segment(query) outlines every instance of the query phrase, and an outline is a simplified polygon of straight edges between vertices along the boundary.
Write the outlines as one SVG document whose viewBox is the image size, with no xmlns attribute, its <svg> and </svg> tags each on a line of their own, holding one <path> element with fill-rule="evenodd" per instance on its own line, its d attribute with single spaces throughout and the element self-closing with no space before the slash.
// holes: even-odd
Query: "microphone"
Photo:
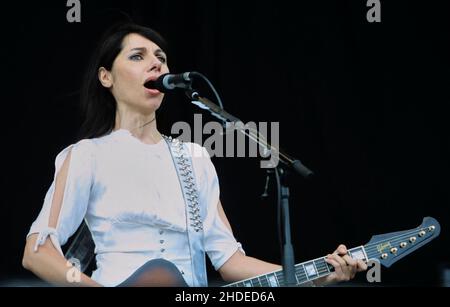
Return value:
<svg viewBox="0 0 450 307">
<path fill-rule="evenodd" d="M 198 73 L 195 72 L 187 72 L 179 74 L 169 74 L 169 73 L 161 75 L 158 79 L 148 81 L 143 85 L 147 88 L 152 89 L 156 89 L 161 92 L 165 93 L 177 89 L 191 89 L 192 82 L 192 78 Z"/>
</svg>

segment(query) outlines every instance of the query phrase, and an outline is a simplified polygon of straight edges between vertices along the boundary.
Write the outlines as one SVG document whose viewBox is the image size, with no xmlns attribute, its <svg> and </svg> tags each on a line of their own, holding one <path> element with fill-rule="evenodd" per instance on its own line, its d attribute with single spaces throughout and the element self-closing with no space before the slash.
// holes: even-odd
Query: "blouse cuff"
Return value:
<svg viewBox="0 0 450 307">
<path fill-rule="evenodd" d="M 237 242 L 237 247 L 239 252 L 240 251 L 243 255 L 247 255 L 246 254 L 243 248 L 241 243 Z"/>
<path fill-rule="evenodd" d="M 47 227 L 47 228 L 43 230 L 38 233 L 38 237 L 35 244 L 34 248 L 34 252 L 38 252 L 39 246 L 41 246 L 45 244 L 47 238 L 50 237 L 51 242 L 61 255 L 64 256 L 64 254 L 59 243 L 58 236 L 57 232 L 55 228 Z"/>
<path fill-rule="evenodd" d="M 222 253 L 220 258 L 218 259 L 214 259 L 213 263 L 213 265 L 216 271 L 218 271 L 234 254 L 239 251 L 243 253 L 245 256 L 245 252 L 242 247 L 241 243 L 237 242 L 233 245 L 228 248 Z M 210 257 L 211 261 L 213 258 Z"/>
</svg>

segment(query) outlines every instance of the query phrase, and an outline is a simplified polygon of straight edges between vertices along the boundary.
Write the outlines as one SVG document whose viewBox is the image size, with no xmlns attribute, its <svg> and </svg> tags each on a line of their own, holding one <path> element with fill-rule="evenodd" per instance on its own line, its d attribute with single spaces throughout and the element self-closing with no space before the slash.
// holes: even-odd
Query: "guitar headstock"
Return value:
<svg viewBox="0 0 450 307">
<path fill-rule="evenodd" d="M 425 217 L 421 225 L 414 229 L 373 236 L 369 242 L 364 246 L 368 260 L 377 260 L 386 267 L 390 267 L 391 265 L 417 249 L 428 243 L 440 234 L 440 225 L 437 220 L 431 217 Z"/>
</svg>

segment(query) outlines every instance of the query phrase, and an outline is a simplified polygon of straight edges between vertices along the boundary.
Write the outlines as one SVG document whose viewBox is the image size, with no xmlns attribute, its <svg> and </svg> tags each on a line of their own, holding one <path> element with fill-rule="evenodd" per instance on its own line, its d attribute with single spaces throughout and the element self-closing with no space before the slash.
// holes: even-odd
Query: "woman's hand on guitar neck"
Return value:
<svg viewBox="0 0 450 307">
<path fill-rule="evenodd" d="M 351 258 L 348 254 L 347 249 L 345 245 L 341 245 L 331 254 L 327 255 L 326 262 L 330 264 L 334 267 L 335 271 L 329 275 L 314 281 L 315 285 L 320 286 L 327 285 L 332 283 L 344 281 L 348 281 L 354 278 L 357 272 L 359 272 L 367 270 L 367 265 L 361 260 L 356 260 Z"/>
</svg>

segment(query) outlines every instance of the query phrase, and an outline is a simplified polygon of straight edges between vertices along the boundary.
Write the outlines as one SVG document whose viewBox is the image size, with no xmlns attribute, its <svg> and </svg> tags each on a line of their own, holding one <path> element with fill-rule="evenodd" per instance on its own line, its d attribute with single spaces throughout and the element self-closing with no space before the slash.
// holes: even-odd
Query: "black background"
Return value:
<svg viewBox="0 0 450 307">
<path fill-rule="evenodd" d="M 227 110 L 245 121 L 280 121 L 281 146 L 316 172 L 316 177 L 310 183 L 291 175 L 291 221 L 297 263 L 331 253 L 341 242 L 351 247 L 367 243 L 372 235 L 413 228 L 419 226 L 424 216 L 433 216 L 441 222 L 442 232 L 438 239 L 382 272 L 382 280 L 384 285 L 440 285 L 440 269 L 449 265 L 450 259 L 448 226 L 450 222 L 449 163 L 448 48 L 449 6 L 437 1 L 382 1 L 382 23 L 368 23 L 366 0 L 314 1 L 179 1 L 175 0 L 153 1 L 82 1 L 82 22 L 70 24 L 66 19 L 66 0 L 5 3 L 0 4 L 2 15 L 2 150 L 3 154 L 1 227 L 2 239 L 0 277 L 5 282 L 32 276 L 20 266 L 26 232 L 39 212 L 46 191 L 53 178 L 55 154 L 74 141 L 81 121 L 77 113 L 78 91 L 87 62 L 101 33 L 125 11 L 137 22 L 158 30 L 170 42 L 169 64 L 173 72 L 199 71 L 207 75 L 220 92 Z M 221 182 L 221 199 L 236 236 L 248 254 L 272 262 L 280 262 L 276 222 L 275 190 L 272 181 L 270 199 L 260 200 L 266 177 L 257 159 L 229 158 L 213 158 Z M 168 95 L 161 110 L 160 126 L 163 133 L 169 134 L 170 123 L 180 120 L 192 122 L 194 112 L 201 112 L 181 95 Z M 203 113 L 204 121 L 214 120 L 210 115 Z M 364 281 L 363 275 L 355 281 Z"/>
</svg>

